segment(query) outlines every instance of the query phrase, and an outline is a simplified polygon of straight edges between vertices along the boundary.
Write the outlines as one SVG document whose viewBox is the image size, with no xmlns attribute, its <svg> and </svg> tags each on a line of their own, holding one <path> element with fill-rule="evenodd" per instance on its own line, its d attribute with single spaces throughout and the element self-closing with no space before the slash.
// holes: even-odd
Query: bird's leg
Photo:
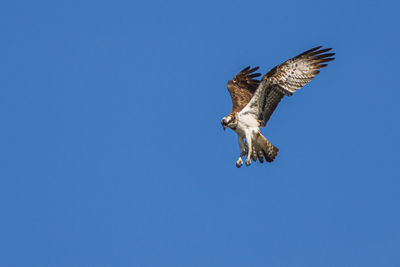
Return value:
<svg viewBox="0 0 400 267">
<path fill-rule="evenodd" d="M 249 166 L 251 163 L 251 157 L 253 153 L 252 138 L 250 134 L 246 135 L 246 140 L 248 151 L 247 150 L 246 166 Z"/>
<path fill-rule="evenodd" d="M 238 136 L 238 141 L 240 149 L 240 155 L 236 163 L 236 166 L 239 168 L 243 165 L 242 156 L 246 155 L 246 150 L 245 143 L 243 141 L 243 137 Z"/>
</svg>

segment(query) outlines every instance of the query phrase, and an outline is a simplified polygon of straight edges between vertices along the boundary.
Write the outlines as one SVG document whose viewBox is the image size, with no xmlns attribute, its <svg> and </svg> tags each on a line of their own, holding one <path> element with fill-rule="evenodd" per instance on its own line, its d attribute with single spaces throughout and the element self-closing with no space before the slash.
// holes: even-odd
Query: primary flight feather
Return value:
<svg viewBox="0 0 400 267">
<path fill-rule="evenodd" d="M 333 60 L 334 53 L 328 53 L 332 48 L 323 49 L 319 46 L 311 49 L 299 55 L 288 60 L 272 69 L 262 77 L 261 82 L 255 78 L 262 75 L 256 72 L 258 67 L 253 68 L 247 67 L 238 73 L 232 80 L 228 81 L 227 87 L 232 99 L 232 110 L 230 114 L 224 117 L 221 121 L 223 128 L 229 127 L 237 133 L 240 150 L 240 155 L 236 163 L 237 168 L 243 165 L 242 156 L 248 155 L 245 162 L 248 167 L 251 163 L 251 158 L 255 162 L 258 158 L 261 164 L 264 162 L 264 157 L 267 162 L 272 162 L 275 158 L 278 152 L 278 148 L 271 144 L 260 132 L 260 127 L 265 127 L 273 112 L 283 97 L 291 95 L 310 81 L 319 73 L 319 69 L 327 66 L 326 62 Z"/>
</svg>

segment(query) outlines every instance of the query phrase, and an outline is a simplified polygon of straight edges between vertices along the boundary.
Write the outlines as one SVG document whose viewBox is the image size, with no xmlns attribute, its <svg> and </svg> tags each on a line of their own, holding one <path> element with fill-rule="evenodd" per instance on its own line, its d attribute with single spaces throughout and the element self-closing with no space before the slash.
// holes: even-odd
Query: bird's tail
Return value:
<svg viewBox="0 0 400 267">
<path fill-rule="evenodd" d="M 278 153 L 279 149 L 273 145 L 260 133 L 257 136 L 255 150 L 254 149 L 253 161 L 255 157 L 258 157 L 260 163 L 263 163 L 263 158 L 265 158 L 267 162 L 273 162 Z"/>
</svg>

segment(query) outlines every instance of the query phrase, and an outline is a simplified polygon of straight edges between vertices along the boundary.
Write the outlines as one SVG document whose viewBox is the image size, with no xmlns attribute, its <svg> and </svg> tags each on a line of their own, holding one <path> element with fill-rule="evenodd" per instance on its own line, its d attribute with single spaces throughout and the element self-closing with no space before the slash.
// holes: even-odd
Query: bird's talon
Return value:
<svg viewBox="0 0 400 267">
<path fill-rule="evenodd" d="M 245 161 L 246 165 L 246 166 L 250 166 L 251 164 L 251 159 L 246 159 L 246 163 Z"/>
<path fill-rule="evenodd" d="M 239 158 L 236 163 L 236 167 L 239 168 L 243 165 L 243 162 L 241 158 Z"/>
</svg>

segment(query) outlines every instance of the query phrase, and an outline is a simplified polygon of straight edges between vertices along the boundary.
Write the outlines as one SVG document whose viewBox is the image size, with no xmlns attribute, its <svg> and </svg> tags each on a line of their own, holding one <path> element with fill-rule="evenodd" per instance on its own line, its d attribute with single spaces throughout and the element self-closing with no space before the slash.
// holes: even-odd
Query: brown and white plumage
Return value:
<svg viewBox="0 0 400 267">
<path fill-rule="evenodd" d="M 227 87 L 232 99 L 232 112 L 238 112 L 242 110 L 252 98 L 254 93 L 258 87 L 260 81 L 253 78 L 261 76 L 261 73 L 253 73 L 260 68 L 257 67 L 250 69 L 250 65 L 237 74 L 232 80 L 228 81 Z"/>
<path fill-rule="evenodd" d="M 253 73 L 258 67 L 251 69 L 248 67 L 239 72 L 232 80 L 228 82 L 228 90 L 231 95 L 233 105 L 231 113 L 222 119 L 221 123 L 224 128 L 229 127 L 234 130 L 238 134 L 241 153 L 237 163 L 238 168 L 242 165 L 241 157 L 247 153 L 246 165 L 250 165 L 252 157 L 254 161 L 258 158 L 261 163 L 263 162 L 263 156 L 268 162 L 272 162 L 277 155 L 278 149 L 271 144 L 261 133 L 259 128 L 265 126 L 279 103 L 285 95 L 289 96 L 309 82 L 319 73 L 319 69 L 327 66 L 326 62 L 333 60 L 334 53 L 327 53 L 331 48 L 323 49 L 319 46 L 309 50 L 297 56 L 290 59 L 275 67 L 263 76 L 260 82 L 254 78 L 261 75 L 258 73 Z"/>
</svg>

